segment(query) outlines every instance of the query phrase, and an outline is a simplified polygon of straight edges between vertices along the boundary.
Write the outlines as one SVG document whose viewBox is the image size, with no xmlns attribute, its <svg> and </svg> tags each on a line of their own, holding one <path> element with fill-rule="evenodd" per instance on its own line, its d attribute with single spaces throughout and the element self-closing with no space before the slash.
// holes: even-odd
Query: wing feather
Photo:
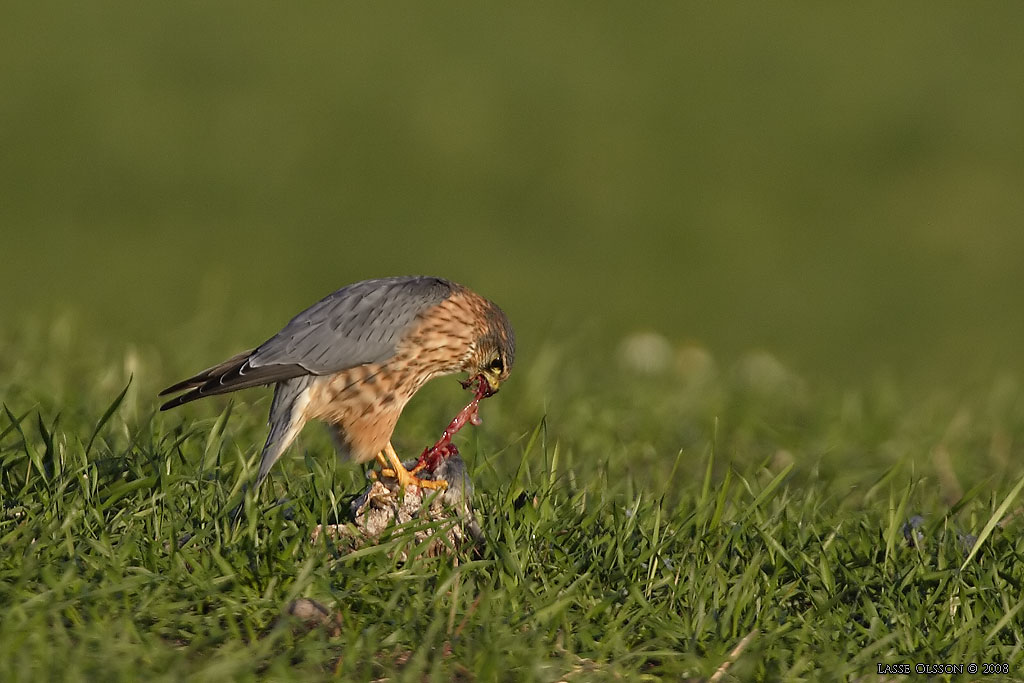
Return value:
<svg viewBox="0 0 1024 683">
<path fill-rule="evenodd" d="M 326 375 L 363 364 L 384 362 L 394 354 L 396 345 L 415 323 L 420 314 L 450 297 L 457 285 L 443 279 L 430 277 L 398 277 L 358 282 L 336 291 L 297 315 L 278 333 L 253 350 L 239 354 L 166 389 L 160 395 L 187 392 L 163 404 L 161 411 L 204 397 L 274 383 L 307 374 Z"/>
<path fill-rule="evenodd" d="M 427 277 L 402 277 L 359 282 L 336 291 L 296 316 L 280 332 L 256 349 L 249 358 L 252 368 L 259 368 L 277 364 L 298 364 L 312 374 L 329 374 L 361 364 L 382 362 L 394 354 L 396 345 L 422 312 L 442 302 L 451 295 L 454 285 L 442 279 Z"/>
</svg>

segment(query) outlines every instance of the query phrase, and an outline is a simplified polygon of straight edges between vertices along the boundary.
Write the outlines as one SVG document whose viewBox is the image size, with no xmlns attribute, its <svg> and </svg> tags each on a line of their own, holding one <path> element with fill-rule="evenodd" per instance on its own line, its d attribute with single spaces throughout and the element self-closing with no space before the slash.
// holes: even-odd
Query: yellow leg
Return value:
<svg viewBox="0 0 1024 683">
<path fill-rule="evenodd" d="M 400 486 L 404 489 L 411 485 L 427 489 L 441 489 L 447 487 L 447 482 L 443 480 L 428 480 L 419 478 L 405 468 L 392 445 L 389 441 L 383 452 L 377 455 L 377 459 L 381 464 L 382 468 L 381 472 L 382 476 L 396 479 Z"/>
</svg>

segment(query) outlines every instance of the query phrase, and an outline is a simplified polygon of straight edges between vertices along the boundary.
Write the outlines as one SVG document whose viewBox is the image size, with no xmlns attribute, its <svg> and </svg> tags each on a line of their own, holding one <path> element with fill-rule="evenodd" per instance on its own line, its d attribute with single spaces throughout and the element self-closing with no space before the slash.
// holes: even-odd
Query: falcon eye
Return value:
<svg viewBox="0 0 1024 683">
<path fill-rule="evenodd" d="M 498 372 L 502 372 L 504 368 L 503 362 L 501 358 L 497 357 L 489 364 L 488 369 Z"/>
</svg>

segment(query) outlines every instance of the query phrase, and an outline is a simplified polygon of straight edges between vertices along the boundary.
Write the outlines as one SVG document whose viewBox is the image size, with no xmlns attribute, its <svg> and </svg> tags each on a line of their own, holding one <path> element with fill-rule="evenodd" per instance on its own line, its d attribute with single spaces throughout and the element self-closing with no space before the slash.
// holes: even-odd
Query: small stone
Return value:
<svg viewBox="0 0 1024 683">
<path fill-rule="evenodd" d="M 286 608 L 285 612 L 299 621 L 308 629 L 323 627 L 333 636 L 339 635 L 341 630 L 341 614 L 334 614 L 324 605 L 314 600 L 306 598 L 300 598 L 291 602 Z"/>
<path fill-rule="evenodd" d="M 902 527 L 902 532 L 905 539 L 910 545 L 919 545 L 924 542 L 925 536 L 922 529 L 925 525 L 925 518 L 919 515 L 913 515 Z"/>
</svg>

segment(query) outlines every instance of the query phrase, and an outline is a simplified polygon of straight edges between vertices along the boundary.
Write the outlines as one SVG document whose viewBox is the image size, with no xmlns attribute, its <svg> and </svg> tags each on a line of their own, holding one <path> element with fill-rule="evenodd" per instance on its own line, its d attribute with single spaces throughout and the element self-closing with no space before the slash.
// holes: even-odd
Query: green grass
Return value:
<svg viewBox="0 0 1024 683">
<path fill-rule="evenodd" d="M 144 353 L 133 363 L 83 362 L 100 383 L 59 384 L 40 392 L 24 380 L 45 377 L 42 360 L 56 355 L 53 339 L 35 346 L 11 376 L 0 427 L 0 680 L 371 680 L 612 680 L 709 678 L 743 641 L 725 679 L 871 679 L 878 663 L 1004 662 L 1014 677 L 1022 671 L 1021 590 L 1024 572 L 1018 496 L 1022 468 L 1008 456 L 1011 438 L 1024 426 L 1024 393 L 1008 379 L 953 395 L 908 396 L 883 379 L 851 391 L 820 390 L 777 365 L 774 374 L 749 370 L 766 358 L 747 359 L 730 371 L 639 373 L 613 365 L 596 377 L 558 345 L 544 348 L 557 361 L 519 369 L 513 383 L 547 386 L 552 406 L 546 418 L 531 414 L 522 387 L 484 403 L 484 424 L 460 439 L 478 490 L 476 506 L 487 540 L 483 548 L 458 548 L 451 556 L 399 558 L 411 541 L 401 528 L 380 544 L 349 555 L 326 542 L 310 543 L 312 528 L 333 519 L 364 482 L 359 468 L 336 461 L 323 431 L 308 429 L 237 527 L 227 516 L 251 470 L 265 431 L 266 392 L 207 402 L 187 412 L 156 414 L 155 389 L 177 376 L 154 375 Z M 413 404 L 398 430 L 407 450 L 436 433 L 464 397 L 444 386 Z M 280 615 L 290 600 L 310 596 L 340 615 L 340 629 L 306 629 Z"/>
<path fill-rule="evenodd" d="M 1024 316 L 1019 315 L 1024 266 L 1024 88 L 1019 36 L 1024 4 L 857 6 L 678 4 L 656 6 L 328 5 L 302 8 L 273 3 L 13 3 L 0 23 L 0 404 L 0 680 L 460 679 L 585 680 L 709 678 L 735 654 L 726 678 L 872 680 L 876 662 L 1002 662 L 1022 678 L 1021 445 L 1024 434 Z M 157 415 L 158 389 L 267 337 L 304 306 L 356 279 L 414 273 L 450 276 L 500 303 L 517 329 L 520 353 L 510 384 L 482 407 L 483 425 L 458 436 L 475 482 L 487 545 L 443 558 L 396 559 L 406 541 L 400 529 L 380 548 L 346 556 L 309 535 L 365 483 L 359 469 L 336 461 L 324 430 L 307 429 L 237 529 L 225 521 L 263 441 L 270 393 L 254 391 Z M 452 380 L 431 384 L 409 405 L 395 438 L 403 455 L 432 442 L 466 397 Z M 641 329 L 664 335 L 674 356 L 649 373 L 622 365 L 620 342 Z M 342 616 L 340 631 L 300 629 L 278 617 L 295 596 L 313 597 Z"/>
</svg>

